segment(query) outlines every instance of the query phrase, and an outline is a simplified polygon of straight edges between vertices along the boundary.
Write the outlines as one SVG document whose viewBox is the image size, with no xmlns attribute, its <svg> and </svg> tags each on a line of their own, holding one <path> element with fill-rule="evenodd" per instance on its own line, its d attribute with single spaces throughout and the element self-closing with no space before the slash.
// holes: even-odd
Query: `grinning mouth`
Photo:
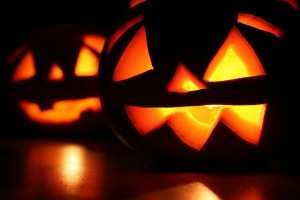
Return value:
<svg viewBox="0 0 300 200">
<path fill-rule="evenodd" d="M 18 104 L 26 115 L 33 121 L 44 124 L 67 124 L 79 120 L 82 113 L 90 111 L 97 113 L 102 109 L 101 103 L 98 94 L 95 77 L 78 77 L 72 80 L 45 82 L 29 79 L 29 80 L 19 82 L 14 85 L 13 88 L 15 99 L 18 99 Z M 94 88 L 90 86 L 95 85 Z"/>
<path fill-rule="evenodd" d="M 261 135 L 265 112 L 267 105 L 262 103 L 261 105 L 225 106 L 195 106 L 185 107 L 163 108 L 146 108 L 128 105 L 125 107 L 128 115 L 132 123 L 141 135 L 143 136 L 148 134 L 165 124 L 169 125 L 181 140 L 194 149 L 200 150 L 208 139 L 211 134 L 218 123 L 221 122 L 228 126 L 231 129 L 240 137 L 251 144 L 258 145 L 259 140 Z"/>
<path fill-rule="evenodd" d="M 74 122 L 80 119 L 82 113 L 89 111 L 96 113 L 101 110 L 101 103 L 99 99 L 100 98 L 92 97 L 90 98 L 81 99 L 75 100 L 64 100 L 53 103 L 51 108 L 45 110 L 41 110 L 41 109 L 37 103 L 35 103 L 23 100 L 19 100 L 18 103 L 21 108 L 26 115 L 32 120 L 39 123 L 46 124 L 66 124 Z"/>
</svg>

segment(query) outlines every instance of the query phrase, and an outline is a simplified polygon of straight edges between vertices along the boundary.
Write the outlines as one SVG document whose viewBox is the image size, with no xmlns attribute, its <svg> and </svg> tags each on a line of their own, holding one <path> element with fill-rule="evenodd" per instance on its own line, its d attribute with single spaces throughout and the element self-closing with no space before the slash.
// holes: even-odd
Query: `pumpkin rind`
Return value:
<svg viewBox="0 0 300 200">
<path fill-rule="evenodd" d="M 8 119 L 17 122 L 14 132 L 18 135 L 26 129 L 27 135 L 51 136 L 82 135 L 92 135 L 102 130 L 103 132 L 103 137 L 107 137 L 108 128 L 102 115 L 102 108 L 97 89 L 97 76 L 100 57 L 105 41 L 105 33 L 100 27 L 94 26 L 61 24 L 41 27 L 33 32 L 27 39 L 22 46 L 17 49 L 8 59 L 6 65 L 5 73 L 7 89 L 7 110 L 9 114 Z"/>
<path fill-rule="evenodd" d="M 275 157 L 282 145 L 281 141 L 286 124 L 284 106 L 286 100 L 281 97 L 285 86 L 283 81 L 279 81 L 285 60 L 285 27 L 282 23 L 289 18 L 288 12 L 295 12 L 294 7 L 288 5 L 284 2 L 267 2 L 272 9 L 282 7 L 282 21 L 278 20 L 272 10 L 264 13 L 260 9 L 265 7 L 267 3 L 233 2 L 202 2 L 199 6 L 192 3 L 188 4 L 172 5 L 149 0 L 136 5 L 130 9 L 119 26 L 106 42 L 98 74 L 100 95 L 103 100 L 103 110 L 112 128 L 121 141 L 139 152 L 143 152 L 156 158 L 189 161 L 196 163 L 204 161 L 247 161 L 251 162 Z M 241 72 L 232 67 L 233 75 L 228 75 L 226 65 L 243 66 Z M 201 113 L 213 119 L 204 119 L 208 124 L 196 125 L 193 121 L 203 118 Z M 211 15 L 217 15 L 216 19 L 211 19 Z M 215 68 L 210 66 L 217 65 L 222 67 Z M 226 57 L 229 51 L 231 58 Z M 222 64 L 227 60 L 230 64 Z"/>
</svg>

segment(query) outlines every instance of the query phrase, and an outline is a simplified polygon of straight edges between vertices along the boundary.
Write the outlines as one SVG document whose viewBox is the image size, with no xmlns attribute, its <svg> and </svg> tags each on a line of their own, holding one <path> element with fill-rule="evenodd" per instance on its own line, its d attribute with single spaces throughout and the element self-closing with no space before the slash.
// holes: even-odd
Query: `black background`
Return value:
<svg viewBox="0 0 300 200">
<path fill-rule="evenodd" d="M 27 0 L 13 1 L 5 0 L 0 2 L 0 21 L 1 27 L 0 31 L 1 37 L 1 58 L 0 56 L 1 63 L 12 50 L 22 42 L 27 36 L 40 27 L 52 24 L 59 24 L 63 23 L 74 24 L 93 24 L 101 26 L 108 29 L 122 16 L 129 6 L 129 0 L 93 0 L 77 1 L 69 0 L 53 1 L 47 0 L 41 1 Z"/>
</svg>

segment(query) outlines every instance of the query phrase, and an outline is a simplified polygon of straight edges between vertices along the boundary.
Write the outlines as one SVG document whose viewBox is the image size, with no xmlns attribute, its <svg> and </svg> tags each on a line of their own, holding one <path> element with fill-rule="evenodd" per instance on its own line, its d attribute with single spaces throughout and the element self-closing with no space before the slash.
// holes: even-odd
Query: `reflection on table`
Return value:
<svg viewBox="0 0 300 200">
<path fill-rule="evenodd" d="M 24 139 L 8 139 L 0 141 L 0 154 L 1 158 L 0 167 L 0 193 L 1 199 L 9 200 L 28 199 L 73 199 L 136 200 L 219 200 L 223 199 L 238 200 L 261 200 L 296 199 L 299 195 L 300 181 L 299 177 L 285 174 L 262 172 L 236 172 L 224 173 L 221 168 L 218 172 L 211 172 L 198 170 L 160 170 L 154 167 L 151 161 L 133 152 L 118 141 L 113 140 L 84 140 Z"/>
</svg>

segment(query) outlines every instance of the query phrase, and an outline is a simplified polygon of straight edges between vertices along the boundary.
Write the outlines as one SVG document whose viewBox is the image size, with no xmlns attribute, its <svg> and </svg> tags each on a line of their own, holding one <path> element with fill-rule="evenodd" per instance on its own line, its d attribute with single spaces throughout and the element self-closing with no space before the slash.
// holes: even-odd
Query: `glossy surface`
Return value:
<svg viewBox="0 0 300 200">
<path fill-rule="evenodd" d="M 102 199 L 107 200 L 216 200 L 224 199 L 237 200 L 260 200 L 295 199 L 299 198 L 300 179 L 297 175 L 276 172 L 276 170 L 236 170 L 226 171 L 221 168 L 213 171 L 198 169 L 174 169 L 161 168 L 149 160 L 133 152 L 118 141 L 113 139 L 102 140 L 102 139 L 93 140 L 87 139 L 83 140 L 75 139 L 47 139 L 43 138 L 21 139 L 10 138 L 12 139 L 1 139 L 0 144 L 0 198 L 7 200 L 51 199 L 86 200 Z"/>
</svg>

